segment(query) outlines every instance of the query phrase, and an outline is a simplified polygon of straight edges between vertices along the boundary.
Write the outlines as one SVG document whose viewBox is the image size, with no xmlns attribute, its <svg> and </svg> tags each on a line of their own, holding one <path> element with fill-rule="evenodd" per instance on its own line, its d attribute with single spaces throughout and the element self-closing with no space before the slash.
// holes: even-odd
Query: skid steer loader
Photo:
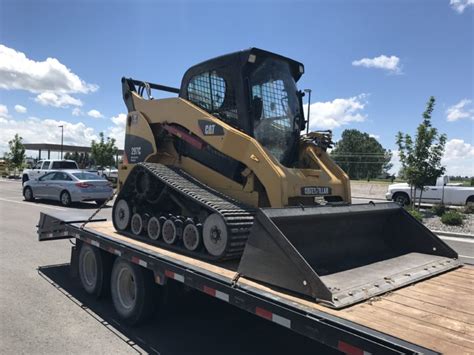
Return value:
<svg viewBox="0 0 474 355">
<path fill-rule="evenodd" d="M 179 89 L 122 77 L 123 97 L 128 110 L 123 163 L 119 170 L 119 192 L 113 210 L 113 222 L 117 232 L 185 254 L 214 261 L 239 259 L 237 271 L 242 275 L 291 292 L 305 295 L 331 307 L 343 307 L 457 266 L 457 254 L 436 236 L 394 203 L 358 205 L 351 205 L 350 184 L 347 175 L 331 159 L 326 151 L 331 145 L 331 132 L 321 131 L 300 135 L 305 128 L 302 102 L 303 92 L 297 90 L 296 83 L 304 72 L 303 64 L 282 56 L 255 48 L 212 59 L 191 67 L 184 75 Z M 176 98 L 153 99 L 151 90 L 160 90 L 178 94 Z"/>
</svg>

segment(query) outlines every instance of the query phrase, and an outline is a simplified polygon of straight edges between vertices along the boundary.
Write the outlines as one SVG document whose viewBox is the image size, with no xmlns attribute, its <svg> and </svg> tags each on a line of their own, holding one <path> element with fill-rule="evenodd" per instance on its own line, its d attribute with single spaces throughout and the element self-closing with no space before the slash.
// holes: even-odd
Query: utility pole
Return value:
<svg viewBox="0 0 474 355">
<path fill-rule="evenodd" d="M 57 126 L 61 128 L 61 158 L 60 158 L 62 161 L 63 157 L 63 135 L 64 127 L 63 125 L 59 125 L 61 126 Z"/>
<path fill-rule="evenodd" d="M 307 113 L 306 128 L 306 132 L 308 135 L 309 131 L 310 115 L 311 98 L 311 94 L 312 90 L 310 89 L 304 89 L 304 92 L 308 93 L 308 106 Z"/>
</svg>

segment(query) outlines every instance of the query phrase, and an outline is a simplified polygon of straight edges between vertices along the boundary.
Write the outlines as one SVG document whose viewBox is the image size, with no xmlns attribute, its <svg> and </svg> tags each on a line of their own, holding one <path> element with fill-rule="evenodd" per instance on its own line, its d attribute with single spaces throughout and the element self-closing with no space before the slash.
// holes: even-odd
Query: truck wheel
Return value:
<svg viewBox="0 0 474 355">
<path fill-rule="evenodd" d="M 131 325 L 136 325 L 148 319 L 153 315 L 155 306 L 158 302 L 156 295 L 157 287 L 154 283 L 152 275 L 149 271 L 137 265 L 131 263 L 121 258 L 117 258 L 113 265 L 111 280 L 111 290 L 112 300 L 116 311 L 121 318 Z"/>
<path fill-rule="evenodd" d="M 105 255 L 99 249 L 88 244 L 82 244 L 79 255 L 78 265 L 81 284 L 84 290 L 89 294 L 98 298 L 107 293 L 110 280 L 111 258 Z"/>
<path fill-rule="evenodd" d="M 34 201 L 34 197 L 33 192 L 31 188 L 32 187 L 26 186 L 23 191 L 24 199 L 27 201 Z"/>
<path fill-rule="evenodd" d="M 61 204 L 65 207 L 69 207 L 71 204 L 71 197 L 68 191 L 62 191 L 60 195 L 60 200 Z"/>
<path fill-rule="evenodd" d="M 474 206 L 474 196 L 469 196 L 466 201 L 466 205 L 467 207 Z"/>
<path fill-rule="evenodd" d="M 410 199 L 408 195 L 404 193 L 396 193 L 393 197 L 393 201 L 397 203 L 401 206 L 404 206 L 409 204 L 410 203 Z"/>
</svg>

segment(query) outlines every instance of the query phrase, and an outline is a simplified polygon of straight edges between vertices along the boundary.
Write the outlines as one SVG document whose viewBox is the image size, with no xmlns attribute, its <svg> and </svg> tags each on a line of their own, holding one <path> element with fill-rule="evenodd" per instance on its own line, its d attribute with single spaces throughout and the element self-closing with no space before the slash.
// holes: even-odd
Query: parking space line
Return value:
<svg viewBox="0 0 474 355">
<path fill-rule="evenodd" d="M 11 200 L 3 198 L 0 198 L 0 201 L 9 202 L 14 203 L 21 204 L 43 208 L 48 208 L 58 210 L 65 210 L 62 208 L 45 205 L 39 205 L 34 203 L 22 201 Z"/>
</svg>

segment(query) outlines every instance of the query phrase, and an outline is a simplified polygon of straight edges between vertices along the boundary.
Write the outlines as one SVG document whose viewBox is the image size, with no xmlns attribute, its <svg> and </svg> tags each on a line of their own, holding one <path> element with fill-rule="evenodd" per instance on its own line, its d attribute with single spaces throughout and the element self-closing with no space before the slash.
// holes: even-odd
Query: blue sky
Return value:
<svg viewBox="0 0 474 355">
<path fill-rule="evenodd" d="M 429 95 L 434 95 L 437 100 L 433 124 L 449 136 L 445 162 L 451 174 L 474 175 L 474 104 L 474 0 L 469 0 L 273 1 L 55 1 L 0 0 L 0 106 L 0 151 L 4 150 L 12 133 L 18 131 L 27 142 L 59 142 L 60 130 L 56 125 L 66 123 L 65 143 L 86 144 L 101 131 L 116 138 L 122 146 L 125 107 L 121 97 L 120 77 L 127 76 L 172 86 L 179 86 L 183 72 L 194 64 L 215 56 L 254 46 L 279 53 L 305 63 L 306 73 L 298 83 L 299 89 L 312 88 L 311 126 L 316 129 L 333 128 L 336 140 L 345 128 L 355 128 L 374 135 L 386 148 L 395 149 L 395 133 L 400 130 L 414 134 Z"/>
</svg>

